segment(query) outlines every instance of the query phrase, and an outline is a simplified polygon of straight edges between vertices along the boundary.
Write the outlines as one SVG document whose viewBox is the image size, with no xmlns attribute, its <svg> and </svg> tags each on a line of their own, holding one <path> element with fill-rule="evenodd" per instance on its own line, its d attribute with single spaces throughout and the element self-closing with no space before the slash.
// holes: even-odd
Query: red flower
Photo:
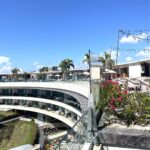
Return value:
<svg viewBox="0 0 150 150">
<path fill-rule="evenodd" d="M 116 98 L 111 98 L 111 102 L 112 100 L 114 103 L 115 99 Z"/>
<path fill-rule="evenodd" d="M 128 94 L 127 89 L 126 91 L 125 89 L 124 94 Z"/>
<path fill-rule="evenodd" d="M 122 97 L 118 97 L 118 101 L 121 102 L 122 101 Z"/>
</svg>

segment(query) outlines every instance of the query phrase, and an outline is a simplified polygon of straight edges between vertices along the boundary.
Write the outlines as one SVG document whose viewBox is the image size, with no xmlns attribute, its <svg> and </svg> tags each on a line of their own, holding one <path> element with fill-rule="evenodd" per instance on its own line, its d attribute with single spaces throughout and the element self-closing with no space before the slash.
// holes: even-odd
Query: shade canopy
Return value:
<svg viewBox="0 0 150 150">
<path fill-rule="evenodd" d="M 62 76 L 59 74 L 54 75 L 57 77 Z"/>
<path fill-rule="evenodd" d="M 90 75 L 90 73 L 89 72 L 85 72 L 82 74 L 86 75 Z"/>
<path fill-rule="evenodd" d="M 52 74 L 48 75 L 51 76 L 55 76 Z"/>
<path fill-rule="evenodd" d="M 117 71 L 106 69 L 105 68 L 105 73 L 115 74 L 116 72 Z"/>
</svg>

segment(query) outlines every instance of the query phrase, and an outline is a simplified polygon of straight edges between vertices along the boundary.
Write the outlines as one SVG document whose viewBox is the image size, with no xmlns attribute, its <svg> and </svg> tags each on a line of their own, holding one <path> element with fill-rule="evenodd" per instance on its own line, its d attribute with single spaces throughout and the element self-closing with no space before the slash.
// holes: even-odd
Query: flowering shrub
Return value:
<svg viewBox="0 0 150 150">
<path fill-rule="evenodd" d="M 129 126 L 132 123 L 142 125 L 140 124 L 145 125 L 149 123 L 150 123 L 150 97 L 148 94 L 144 93 L 137 92 L 130 94 L 128 94 L 127 90 L 116 82 L 110 81 L 112 80 L 108 80 L 106 81 L 101 83 L 100 88 L 100 99 L 97 105 L 97 107 L 100 111 L 104 112 L 108 112 L 108 116 L 110 114 L 115 116 L 118 119 L 124 122 Z"/>
<path fill-rule="evenodd" d="M 118 108 L 123 108 L 125 106 L 127 98 L 127 92 L 126 90 L 122 90 L 122 86 L 120 86 L 118 82 L 114 82 L 110 80 L 106 80 L 105 82 L 101 83 L 100 88 L 100 100 L 98 105 L 100 109 L 104 109 L 105 107 L 109 107 L 109 109 L 113 111 Z"/>
</svg>

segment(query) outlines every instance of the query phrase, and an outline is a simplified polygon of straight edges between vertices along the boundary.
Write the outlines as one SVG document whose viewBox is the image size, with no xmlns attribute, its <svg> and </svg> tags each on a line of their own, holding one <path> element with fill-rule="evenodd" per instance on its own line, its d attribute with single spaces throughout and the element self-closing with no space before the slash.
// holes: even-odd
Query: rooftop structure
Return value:
<svg viewBox="0 0 150 150">
<path fill-rule="evenodd" d="M 127 77 L 134 78 L 146 76 L 146 77 L 150 77 L 150 61 L 149 59 L 147 60 L 138 61 L 134 62 L 131 62 L 123 64 L 118 64 L 120 65 L 115 66 L 115 68 L 119 76 L 120 75 L 122 77 Z"/>
</svg>

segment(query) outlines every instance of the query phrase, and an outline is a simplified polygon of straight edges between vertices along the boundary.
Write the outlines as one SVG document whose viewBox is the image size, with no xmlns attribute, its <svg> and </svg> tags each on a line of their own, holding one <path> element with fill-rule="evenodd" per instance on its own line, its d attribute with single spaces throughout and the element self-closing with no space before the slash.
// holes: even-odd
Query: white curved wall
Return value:
<svg viewBox="0 0 150 150">
<path fill-rule="evenodd" d="M 1 82 L 0 84 L 0 88 L 14 87 L 25 88 L 49 88 L 56 89 L 60 90 L 59 89 L 75 92 L 80 94 L 86 97 L 87 99 L 89 96 L 90 91 L 89 86 L 89 82 L 87 81 L 73 81 L 67 82 L 63 81 L 63 82 L 58 81 L 56 82 Z"/>
<path fill-rule="evenodd" d="M 82 113 L 73 107 L 61 102 L 59 102 L 55 100 L 46 99 L 42 98 L 29 97 L 17 96 L 0 96 L 0 99 L 5 99 L 20 100 L 33 101 L 40 102 L 44 103 L 51 104 L 61 107 L 70 111 L 74 113 L 80 117 L 81 117 Z"/>
</svg>

